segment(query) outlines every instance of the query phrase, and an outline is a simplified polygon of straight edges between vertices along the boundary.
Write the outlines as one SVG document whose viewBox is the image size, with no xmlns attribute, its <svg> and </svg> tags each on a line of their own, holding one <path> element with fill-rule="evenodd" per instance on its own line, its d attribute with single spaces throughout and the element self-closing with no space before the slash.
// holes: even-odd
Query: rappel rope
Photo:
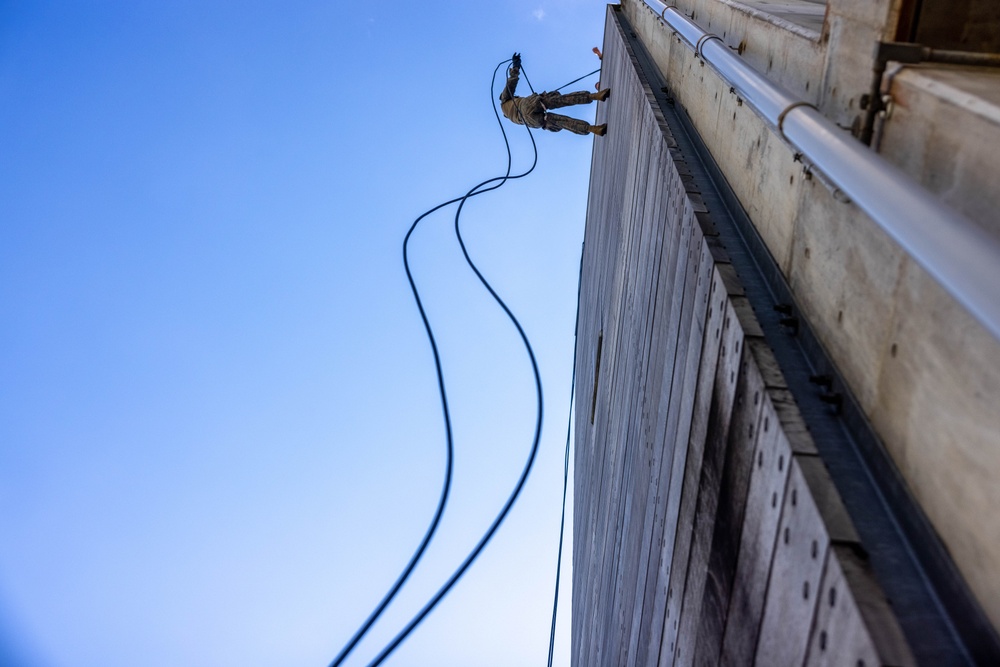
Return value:
<svg viewBox="0 0 1000 667">
<path fill-rule="evenodd" d="M 450 493 L 454 457 L 452 429 L 440 357 L 435 337 L 410 268 L 408 255 L 409 241 L 420 222 L 429 215 L 449 205 L 498 188 L 510 178 L 521 178 L 532 170 L 516 176 L 510 176 L 511 154 L 505 131 L 501 123 L 501 128 L 507 148 L 508 160 L 507 171 L 503 176 L 490 179 L 479 184 L 463 196 L 449 200 L 424 212 L 410 226 L 403 243 L 403 260 L 407 278 L 422 320 L 433 354 L 446 435 L 447 462 L 445 478 L 440 498 L 432 521 L 422 540 L 402 573 L 379 604 L 331 663 L 329 667 L 339 667 L 384 611 L 413 571 L 429 544 L 438 526 Z M 494 82 L 497 71 L 509 60 L 499 63 L 493 74 Z M 491 97 L 494 91 L 491 83 Z M 491 182 L 496 184 L 486 188 Z"/>
<path fill-rule="evenodd" d="M 554 90 L 557 92 L 564 88 L 592 75 L 600 72 L 602 68 L 598 68 L 591 72 L 565 84 Z"/>
<path fill-rule="evenodd" d="M 476 187 L 461 200 L 455 218 L 455 233 L 467 263 L 516 328 L 530 360 L 536 387 L 537 414 L 535 431 L 529 456 L 518 482 L 499 513 L 484 535 L 449 579 L 396 637 L 378 654 L 368 667 L 377 667 L 394 651 L 448 593 L 476 559 L 494 535 L 516 501 L 529 475 L 536 457 L 540 440 L 543 412 L 543 395 L 540 374 L 532 347 L 520 323 L 482 274 L 469 255 L 460 231 L 460 215 L 465 202 L 480 186 Z M 509 142 L 497 109 L 494 89 L 491 82 L 491 95 L 493 107 L 497 120 L 503 134 L 508 154 L 508 174 L 510 169 L 511 157 Z M 525 125 L 532 143 L 534 159 L 531 166 L 525 173 L 512 177 L 505 176 L 501 184 L 509 179 L 524 177 L 531 173 L 537 164 L 538 153 L 534 137 L 529 128 Z M 493 81 L 499 68 L 509 61 L 504 61 L 494 70 Z"/>
<path fill-rule="evenodd" d="M 579 324 L 579 305 L 582 282 L 583 253 L 581 248 L 580 269 L 578 281 L 577 308 L 574 327 L 574 343 L 571 379 L 571 387 L 567 423 L 564 462 L 564 473 L 560 530 L 557 554 L 557 563 L 554 592 L 554 598 L 551 622 L 547 667 L 552 667 L 553 659 L 558 606 L 565 521 L 571 445 L 572 419 L 574 412 L 575 382 L 577 347 L 577 331 Z"/>
<path fill-rule="evenodd" d="M 469 255 L 460 231 L 460 215 L 466 201 L 470 198 L 499 188 L 509 180 L 523 178 L 532 172 L 537 164 L 538 155 L 537 148 L 531 129 L 525 126 L 532 144 L 534 157 L 531 167 L 523 173 L 511 176 L 512 156 L 509 141 L 496 106 L 495 87 L 496 74 L 510 59 L 497 64 L 491 82 L 491 98 L 495 115 L 503 136 L 507 154 L 507 170 L 503 176 L 491 178 L 477 185 L 461 197 L 452 199 L 426 211 L 414 221 L 404 238 L 403 247 L 404 266 L 433 354 L 446 435 L 447 460 L 445 478 L 435 514 L 424 536 L 404 570 L 378 605 L 333 660 L 329 667 L 339 667 L 383 613 L 407 580 L 424 554 L 438 527 L 450 494 L 453 471 L 454 449 L 452 429 L 441 362 L 436 340 L 409 266 L 408 247 L 409 241 L 418 224 L 430 214 L 453 203 L 459 202 L 455 217 L 455 233 L 467 263 L 518 331 L 530 360 L 536 384 L 537 404 L 536 426 L 530 454 L 519 480 L 500 512 L 476 546 L 442 587 L 395 638 L 378 654 L 368 667 L 374 667 L 382 663 L 407 637 L 446 595 L 464 574 L 492 538 L 518 497 L 532 468 L 537 454 L 541 432 L 543 405 L 541 378 L 533 350 L 520 323 L 482 274 Z M 567 479 L 569 443 L 567 434 L 566 469 L 564 473 L 563 515 L 560 531 L 559 552 L 561 560 Z M 558 594 L 560 564 L 557 563 L 556 588 L 556 603 L 553 610 L 552 633 L 550 638 L 549 665 L 551 662 Z M 565 87 L 599 71 L 599 69 L 560 87 Z M 522 68 L 522 73 L 530 89 L 535 93 Z"/>
<path fill-rule="evenodd" d="M 560 86 L 559 88 L 554 89 L 554 92 L 557 92 L 581 80 L 600 72 L 602 68 L 598 68 L 591 72 Z M 522 68 L 522 73 L 529 88 L 533 94 L 536 94 L 528 79 L 526 74 L 524 73 Z"/>
</svg>

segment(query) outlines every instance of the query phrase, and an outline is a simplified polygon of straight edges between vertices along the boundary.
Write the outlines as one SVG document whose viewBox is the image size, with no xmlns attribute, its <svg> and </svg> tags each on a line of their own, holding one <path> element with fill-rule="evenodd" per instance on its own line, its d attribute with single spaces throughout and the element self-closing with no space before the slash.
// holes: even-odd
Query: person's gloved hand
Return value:
<svg viewBox="0 0 1000 667">
<path fill-rule="evenodd" d="M 514 53 L 512 59 L 512 67 L 520 69 L 521 63 L 521 57 L 519 53 Z"/>
</svg>

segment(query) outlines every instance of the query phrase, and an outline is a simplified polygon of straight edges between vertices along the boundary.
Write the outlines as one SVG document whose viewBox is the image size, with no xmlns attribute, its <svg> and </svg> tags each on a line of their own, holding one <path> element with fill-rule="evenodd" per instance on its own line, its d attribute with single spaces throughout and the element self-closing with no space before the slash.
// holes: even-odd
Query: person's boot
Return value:
<svg viewBox="0 0 1000 667">
<path fill-rule="evenodd" d="M 609 98 L 610 94 L 610 88 L 605 88 L 607 89 L 602 90 L 592 95 L 592 99 L 599 101 L 605 101 Z"/>
<path fill-rule="evenodd" d="M 591 125 L 589 131 L 595 135 L 600 136 L 605 136 L 607 131 L 607 124 L 606 123 L 599 125 Z"/>
</svg>

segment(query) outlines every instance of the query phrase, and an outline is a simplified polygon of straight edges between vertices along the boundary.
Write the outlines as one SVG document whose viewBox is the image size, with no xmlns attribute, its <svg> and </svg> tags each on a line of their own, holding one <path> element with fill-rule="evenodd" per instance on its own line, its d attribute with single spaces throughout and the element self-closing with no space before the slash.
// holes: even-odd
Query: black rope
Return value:
<svg viewBox="0 0 1000 667">
<path fill-rule="evenodd" d="M 524 77 L 525 81 L 527 84 L 532 93 L 532 94 L 536 94 L 525 72 L 524 72 L 522 68 L 520 72 L 523 77 Z M 520 116 L 520 110 L 518 110 Z M 495 102 L 494 105 L 495 107 Z M 523 116 L 522 119 L 523 121 Z"/>
<path fill-rule="evenodd" d="M 476 559 L 494 535 L 516 501 L 532 468 L 539 447 L 543 414 L 543 398 L 540 374 L 532 347 L 520 323 L 482 274 L 470 257 L 460 231 L 460 216 L 466 200 L 478 190 L 479 185 L 462 198 L 455 215 L 455 231 L 467 263 L 493 298 L 504 311 L 520 335 L 531 363 L 536 386 L 537 406 L 536 427 L 529 456 L 518 482 L 499 513 L 484 535 L 458 568 L 432 598 L 395 638 L 378 654 L 368 667 L 377 667 L 396 649 L 448 593 Z M 510 169 L 511 156 L 510 147 L 496 104 L 493 84 L 490 85 L 494 111 L 504 137 L 508 153 L 508 174 Z M 531 173 L 537 164 L 537 146 L 530 129 L 525 125 L 532 143 L 534 158 L 531 168 L 518 176 L 504 177 L 504 181 L 525 176 Z M 494 72 L 494 80 L 499 67 L 509 61 L 503 61 Z"/>
<path fill-rule="evenodd" d="M 339 667 L 388 606 L 413 571 L 429 544 L 439 524 L 449 496 L 452 478 L 454 454 L 452 429 L 440 357 L 433 331 L 419 295 L 409 264 L 408 253 L 408 243 L 418 224 L 429 215 L 450 204 L 461 202 L 459 210 L 469 198 L 501 187 L 507 180 L 524 177 L 534 169 L 535 163 L 526 173 L 511 176 L 511 153 L 506 134 L 501 123 L 501 129 L 507 149 L 508 164 L 505 175 L 489 179 L 477 185 L 463 196 L 452 199 L 430 209 L 419 216 L 410 227 L 403 241 L 403 258 L 405 271 L 433 353 L 446 434 L 447 458 L 445 478 L 440 498 L 433 519 L 421 542 L 401 574 L 379 604 L 333 660 L 329 667 Z M 495 69 L 493 77 L 495 83 L 496 72 L 508 61 L 502 61 Z M 534 154 L 537 163 L 537 147 Z M 493 86 L 491 82 L 491 97 L 493 94 Z"/>
<path fill-rule="evenodd" d="M 591 72 L 560 86 L 559 88 L 556 88 L 554 92 L 557 92 L 581 80 L 601 71 L 600 67 L 595 70 Z M 536 94 L 528 79 L 526 74 L 522 70 L 521 74 L 524 76 L 525 81 L 533 94 Z"/>
<path fill-rule="evenodd" d="M 577 329 L 579 325 L 579 306 L 582 281 L 583 255 L 581 250 L 580 271 L 578 282 L 577 309 L 575 318 L 573 360 L 571 378 L 571 389 L 568 416 L 564 462 L 564 477 L 561 518 L 555 584 L 553 609 L 551 623 L 548 659 L 547 667 L 552 667 L 554 649 L 561 571 L 561 565 L 564 535 L 569 466 L 571 443 L 571 436 L 573 409 L 573 402 L 575 394 L 575 379 L 577 344 Z"/>
<path fill-rule="evenodd" d="M 601 71 L 600 67 L 595 70 L 563 85 L 554 90 L 557 92 L 581 80 Z"/>
</svg>

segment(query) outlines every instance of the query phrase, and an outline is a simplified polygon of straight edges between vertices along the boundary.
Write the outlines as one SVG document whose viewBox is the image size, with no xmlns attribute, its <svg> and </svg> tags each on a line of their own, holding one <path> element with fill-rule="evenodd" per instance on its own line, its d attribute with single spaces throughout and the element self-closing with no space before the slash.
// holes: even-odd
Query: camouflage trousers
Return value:
<svg viewBox="0 0 1000 667">
<path fill-rule="evenodd" d="M 580 91 L 563 95 L 557 92 L 545 92 L 517 99 L 518 107 L 527 126 L 556 132 L 565 129 L 576 134 L 585 135 L 590 132 L 590 122 L 549 112 L 549 110 L 568 106 L 588 104 L 594 100 L 592 94 L 586 91 Z"/>
</svg>

